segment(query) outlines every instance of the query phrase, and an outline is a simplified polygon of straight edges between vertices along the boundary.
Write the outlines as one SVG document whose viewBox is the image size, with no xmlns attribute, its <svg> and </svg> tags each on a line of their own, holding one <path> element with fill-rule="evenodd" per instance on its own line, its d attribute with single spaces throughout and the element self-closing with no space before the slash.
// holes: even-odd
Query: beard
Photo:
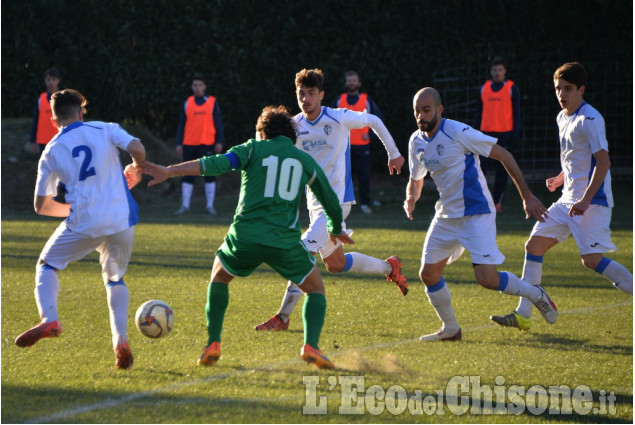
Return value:
<svg viewBox="0 0 635 425">
<path fill-rule="evenodd" d="M 438 117 L 436 113 L 435 112 L 435 116 L 432 120 L 428 121 L 424 121 L 422 120 L 417 122 L 418 127 L 421 131 L 428 132 L 435 128 L 435 125 L 436 127 L 438 121 Z"/>
</svg>

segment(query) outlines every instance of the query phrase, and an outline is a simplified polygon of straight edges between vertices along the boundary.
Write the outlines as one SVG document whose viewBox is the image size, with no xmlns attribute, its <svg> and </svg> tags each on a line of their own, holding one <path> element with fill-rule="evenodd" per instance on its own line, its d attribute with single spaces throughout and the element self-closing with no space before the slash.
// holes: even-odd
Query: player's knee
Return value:
<svg viewBox="0 0 635 425">
<path fill-rule="evenodd" d="M 324 262 L 325 266 L 327 270 L 331 273 L 339 273 L 343 271 L 345 266 L 345 262 L 344 264 L 340 264 L 339 262 Z"/>
<path fill-rule="evenodd" d="M 437 273 L 432 272 L 425 270 L 423 268 L 419 270 L 419 276 L 421 281 L 427 286 L 433 285 L 437 283 L 438 283 L 441 278 L 441 276 Z"/>
<path fill-rule="evenodd" d="M 599 264 L 602 258 L 602 257 L 598 258 L 595 256 L 582 256 L 581 259 L 582 264 L 587 268 L 591 270 L 595 270 Z"/>
</svg>

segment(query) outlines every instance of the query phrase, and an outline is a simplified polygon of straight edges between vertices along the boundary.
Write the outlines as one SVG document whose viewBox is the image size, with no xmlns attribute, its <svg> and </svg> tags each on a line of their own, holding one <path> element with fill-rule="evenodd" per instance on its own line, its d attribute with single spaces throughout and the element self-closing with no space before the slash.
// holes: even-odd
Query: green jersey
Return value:
<svg viewBox="0 0 635 425">
<path fill-rule="evenodd" d="M 288 137 L 279 136 L 269 140 L 258 140 L 252 139 L 240 145 L 232 147 L 226 155 L 207 156 L 200 159 L 201 175 L 210 176 L 222 174 L 232 169 L 241 170 L 241 187 L 239 201 L 229 233 L 239 239 L 279 248 L 289 248 L 301 240 L 301 231 L 299 219 L 299 210 L 302 191 L 305 185 L 309 186 L 322 205 L 328 217 L 328 232 L 335 235 L 341 234 L 342 212 L 339 200 L 329 183 L 322 169 L 310 155 L 298 149 Z M 236 165 L 230 162 L 231 153 L 235 155 L 240 163 Z"/>
</svg>

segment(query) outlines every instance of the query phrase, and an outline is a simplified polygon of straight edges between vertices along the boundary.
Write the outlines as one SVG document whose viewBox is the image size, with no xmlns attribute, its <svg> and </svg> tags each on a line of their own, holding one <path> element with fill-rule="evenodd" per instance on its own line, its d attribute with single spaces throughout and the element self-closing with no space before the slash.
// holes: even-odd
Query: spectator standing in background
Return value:
<svg viewBox="0 0 635 425">
<path fill-rule="evenodd" d="M 34 154 L 41 154 L 48 143 L 58 132 L 58 130 L 51 120 L 52 116 L 52 112 L 50 104 L 51 95 L 59 90 L 59 84 L 61 80 L 61 74 L 57 68 L 51 68 L 45 71 L 44 78 L 44 82 L 46 86 L 46 91 L 40 94 L 35 103 L 32 122 L 30 140 L 30 151 Z"/>
</svg>

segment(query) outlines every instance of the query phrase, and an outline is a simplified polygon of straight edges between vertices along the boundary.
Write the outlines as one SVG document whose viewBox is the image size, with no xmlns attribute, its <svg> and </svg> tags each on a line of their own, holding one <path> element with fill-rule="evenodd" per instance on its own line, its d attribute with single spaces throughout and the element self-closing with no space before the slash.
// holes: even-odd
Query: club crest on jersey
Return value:
<svg viewBox="0 0 635 425">
<path fill-rule="evenodd" d="M 439 144 L 438 146 L 437 144 L 436 150 L 439 156 L 442 156 L 444 152 L 444 146 Z"/>
<path fill-rule="evenodd" d="M 323 128 L 326 135 L 330 135 L 332 131 L 332 129 L 331 125 L 328 124 L 323 127 Z"/>
</svg>

